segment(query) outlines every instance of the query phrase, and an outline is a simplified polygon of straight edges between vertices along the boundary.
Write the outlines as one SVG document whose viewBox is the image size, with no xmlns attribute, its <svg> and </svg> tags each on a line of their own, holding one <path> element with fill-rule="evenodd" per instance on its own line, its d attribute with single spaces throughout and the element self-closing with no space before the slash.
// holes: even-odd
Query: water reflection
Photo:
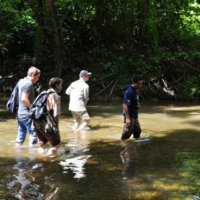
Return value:
<svg viewBox="0 0 200 200">
<path fill-rule="evenodd" d="M 194 200 L 200 200 L 200 197 L 198 195 L 194 195 Z"/>
<path fill-rule="evenodd" d="M 123 169 L 122 173 L 123 179 L 125 179 L 133 177 L 134 173 L 135 173 L 136 157 L 136 145 L 134 145 L 132 141 L 131 143 L 127 141 L 126 141 L 122 143 L 122 145 L 124 148 L 124 150 L 120 153 L 120 157 L 123 165 Z"/>
<path fill-rule="evenodd" d="M 39 184 L 33 183 L 35 182 L 35 178 L 32 173 L 32 172 L 42 166 L 42 164 L 41 163 L 35 164 L 37 163 L 32 163 L 31 160 L 24 159 L 22 158 L 18 158 L 12 168 L 15 173 L 8 184 L 7 187 L 10 192 L 11 195 L 21 200 L 25 200 L 30 199 L 30 200 L 41 199 L 43 195 L 39 192 L 39 188 L 40 188 Z"/>
<path fill-rule="evenodd" d="M 151 141 L 142 142 L 131 139 L 121 145 L 119 138 L 122 126 L 120 112 L 122 108 L 118 105 L 110 108 L 102 106 L 91 108 L 94 114 L 92 122 L 92 129 L 86 133 L 74 133 L 71 129 L 66 128 L 66 124 L 70 123 L 70 119 L 65 115 L 61 120 L 61 135 L 63 143 L 61 147 L 61 155 L 56 158 L 45 158 L 37 154 L 36 149 L 29 149 L 27 143 L 22 148 L 16 149 L 14 145 L 14 139 L 16 135 L 16 120 L 11 116 L 6 116 L 4 112 L 0 114 L 5 120 L 0 119 L 0 141 L 1 145 L 0 150 L 0 199 L 17 200 L 15 199 L 30 200 L 34 199 L 41 200 L 60 200 L 65 199 L 80 200 L 84 199 L 89 200 L 93 199 L 126 200 L 143 199 L 147 200 L 162 199 L 188 199 L 199 200 L 200 194 L 200 169 L 200 161 L 199 156 L 200 152 L 199 143 L 200 139 L 199 124 L 199 117 L 194 110 L 200 111 L 200 106 L 180 107 L 175 111 L 167 106 L 143 106 L 141 112 L 141 121 L 144 132 L 142 137 L 149 136 Z"/>
<path fill-rule="evenodd" d="M 69 169 L 70 170 L 73 172 L 75 180 L 76 179 L 81 179 L 85 177 L 86 177 L 85 170 L 85 165 L 87 162 L 87 161 L 91 156 L 89 153 L 89 143 L 87 138 L 87 134 L 89 133 L 83 132 L 77 132 L 79 133 L 74 133 L 74 138 L 69 141 L 66 145 L 69 149 L 69 153 L 67 157 L 64 161 L 60 161 L 59 163 L 63 168 L 63 173 L 68 173 Z"/>
<path fill-rule="evenodd" d="M 151 140 L 151 139 L 147 137 L 143 137 L 136 140 L 131 140 L 123 141 L 122 143 L 122 147 L 124 148 L 122 152 L 120 153 L 120 157 L 123 165 L 123 169 L 122 174 L 123 179 L 129 179 L 133 177 L 137 168 L 137 160 L 139 159 L 139 155 L 138 152 L 141 147 L 142 149 L 142 146 L 146 146 Z"/>
<path fill-rule="evenodd" d="M 20 200 L 49 200 L 56 196 L 58 192 L 60 184 L 55 180 L 55 175 L 59 175 L 55 173 L 55 171 L 58 165 L 55 161 L 51 163 L 51 160 L 46 160 L 46 158 L 39 158 L 37 152 L 36 148 L 29 149 L 23 146 L 16 148 L 16 158 L 15 162 L 11 167 L 12 174 L 10 174 L 10 180 L 7 184 L 7 189 L 10 195 Z M 27 149 L 28 151 L 28 157 L 25 157 Z M 54 170 L 54 174 L 53 171 L 51 171 Z"/>
</svg>

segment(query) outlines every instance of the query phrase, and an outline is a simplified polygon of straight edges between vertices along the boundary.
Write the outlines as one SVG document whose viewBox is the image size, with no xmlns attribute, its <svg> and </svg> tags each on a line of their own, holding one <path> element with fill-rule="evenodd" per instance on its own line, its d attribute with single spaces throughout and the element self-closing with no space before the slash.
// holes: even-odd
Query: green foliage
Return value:
<svg viewBox="0 0 200 200">
<path fill-rule="evenodd" d="M 98 81 L 99 79 L 103 80 L 105 85 L 112 80 L 118 80 L 116 92 L 122 90 L 128 83 L 133 74 L 142 74 L 145 78 L 147 83 L 156 78 L 164 77 L 170 88 L 174 89 L 177 95 L 183 97 L 199 97 L 199 88 L 198 86 L 200 70 L 200 5 L 198 0 L 181 0 L 183 1 L 165 0 L 122 0 L 64 0 L 50 1 L 55 7 L 54 15 L 47 16 L 48 5 L 44 5 L 42 0 L 34 1 L 34 5 L 26 3 L 33 1 L 9 0 L 1 0 L 0 19 L 1 32 L 0 33 L 0 73 L 4 76 L 19 72 L 22 74 L 30 64 L 36 64 L 42 69 L 44 79 L 56 74 L 58 69 L 62 70 L 62 75 L 67 83 L 76 77 L 80 69 L 85 68 L 91 70 L 96 77 L 93 78 L 94 85 L 93 91 L 98 90 L 102 88 Z M 66 68 L 58 62 L 60 57 L 56 57 L 56 52 L 61 52 L 62 58 L 65 62 Z M 58 51 L 54 49 L 54 43 L 57 36 L 62 45 L 56 47 Z M 56 22 L 53 24 L 55 31 L 50 27 L 52 22 Z M 55 37 L 54 32 L 60 32 Z"/>
<path fill-rule="evenodd" d="M 22 72 L 24 74 L 24 68 L 26 68 L 28 63 L 27 60 L 31 60 L 32 54 L 33 38 L 35 30 L 35 25 L 34 20 L 30 17 L 31 12 L 30 8 L 25 5 L 20 1 L 8 0 L 10 1 L 1 0 L 0 19 L 0 25 L 1 29 L 0 36 L 0 65 L 2 66 L 0 69 L 0 74 L 3 76 L 13 75 L 17 73 L 20 77 Z"/>
</svg>

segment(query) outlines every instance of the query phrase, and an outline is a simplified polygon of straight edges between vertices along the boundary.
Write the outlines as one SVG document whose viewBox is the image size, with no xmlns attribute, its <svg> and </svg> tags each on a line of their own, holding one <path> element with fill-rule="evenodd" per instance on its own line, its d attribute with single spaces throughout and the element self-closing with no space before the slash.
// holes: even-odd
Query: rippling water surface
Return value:
<svg viewBox="0 0 200 200">
<path fill-rule="evenodd" d="M 63 114 L 60 123 L 62 142 L 58 157 L 54 158 L 50 158 L 37 154 L 37 148 L 28 148 L 28 139 L 22 147 L 16 147 L 15 143 L 16 131 L 17 127 L 15 119 L 5 111 L 3 99 L 1 97 L 0 111 L 0 199 L 43 200 L 80 200 L 110 200 L 159 199 L 177 199 L 200 200 L 200 131 L 199 127 L 200 121 L 200 106 L 194 105 L 171 104 L 143 105 L 140 111 L 140 120 L 143 130 L 142 136 L 145 140 L 137 141 L 131 139 L 125 142 L 119 140 L 121 133 L 122 126 L 121 119 L 121 105 L 117 103 L 113 105 L 92 105 L 88 107 L 92 118 L 91 123 L 91 130 L 80 132 L 75 132 L 70 128 L 73 121 L 65 105 L 63 107 Z"/>
</svg>

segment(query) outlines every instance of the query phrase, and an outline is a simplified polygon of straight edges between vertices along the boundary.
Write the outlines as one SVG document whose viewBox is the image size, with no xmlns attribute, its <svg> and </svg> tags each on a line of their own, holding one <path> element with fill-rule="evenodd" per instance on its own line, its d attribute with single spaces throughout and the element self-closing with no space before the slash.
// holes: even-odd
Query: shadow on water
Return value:
<svg viewBox="0 0 200 200">
<path fill-rule="evenodd" d="M 136 144 L 132 141 L 128 141 L 124 149 L 121 153 L 122 160 L 124 165 L 123 176 L 127 180 L 125 185 L 127 186 L 128 192 L 134 191 L 136 192 L 135 199 L 198 199 L 200 195 L 200 191 L 199 187 L 200 183 L 199 177 L 200 173 L 200 162 L 199 155 L 200 151 L 199 147 L 200 135 L 199 131 L 186 129 L 185 130 L 171 131 L 164 137 L 152 138 L 151 142 Z"/>
<path fill-rule="evenodd" d="M 186 129 L 186 130 L 171 131 L 164 137 L 153 137 L 149 142 L 137 142 L 132 140 L 122 143 L 118 141 L 102 142 L 92 142 L 89 144 L 86 138 L 78 136 L 69 141 L 67 144 L 63 144 L 68 150 L 59 157 L 54 159 L 40 158 L 29 158 L 19 157 L 14 160 L 13 159 L 1 158 L 0 172 L 1 180 L 0 185 L 1 199 L 52 199 L 56 200 L 65 199 L 80 199 L 84 200 L 95 199 L 115 200 L 154 199 L 196 199 L 200 194 L 199 186 L 200 182 L 199 178 L 200 172 L 200 162 L 199 155 L 200 151 L 199 147 L 200 135 L 198 131 Z"/>
<path fill-rule="evenodd" d="M 193 126 L 199 127 L 200 125 L 200 121 L 198 120 L 188 120 L 183 123 L 194 125 Z"/>
<path fill-rule="evenodd" d="M 2 138 L 1 136 L 2 147 L 0 150 L 0 199 L 13 200 L 17 199 L 24 200 L 63 200 L 67 199 L 76 200 L 135 200 L 158 200 L 189 199 L 197 200 L 200 196 L 200 182 L 199 178 L 200 174 L 200 150 L 199 146 L 200 136 L 200 132 L 194 129 L 198 126 L 198 118 L 190 118 L 190 116 L 197 115 L 199 107 L 184 107 L 150 106 L 152 107 L 145 106 L 141 109 L 142 119 L 146 133 L 152 131 L 150 141 L 142 142 L 138 142 L 132 139 L 122 143 L 118 140 L 121 130 L 119 113 L 122 111 L 120 106 L 111 107 L 91 106 L 90 109 L 92 115 L 96 116 L 92 125 L 92 129 L 88 132 L 76 133 L 65 128 L 69 126 L 68 119 L 64 116 L 61 123 L 63 142 L 60 152 L 60 156 L 56 158 L 48 158 L 38 155 L 35 149 L 28 149 L 28 147 L 17 149 L 13 147 L 14 141 L 8 141 L 15 137 L 15 131 L 10 127 L 15 125 L 15 120 L 6 121 L 6 123 L 0 122 Z M 10 115 L 6 118 L 7 112 L 3 110 L 0 117 L 3 115 L 5 119 L 9 119 Z M 183 124 L 190 124 L 188 129 L 183 128 Z M 148 117 L 150 113 L 152 117 Z M 160 124 L 156 122 L 160 120 Z"/>
<path fill-rule="evenodd" d="M 119 160 L 119 154 L 120 148 L 119 144 L 97 143 L 91 144 L 90 150 L 85 147 L 81 148 L 80 140 L 77 146 L 75 139 L 66 144 L 69 148 L 69 153 L 55 159 L 42 159 L 18 158 L 14 160 L 5 158 L 1 159 L 0 171 L 1 179 L 0 191 L 1 191 L 0 197 L 4 199 L 27 199 L 31 200 L 40 199 L 57 199 L 55 200 L 64 199 L 127 199 L 125 191 L 121 190 L 121 180 L 120 176 L 121 172 L 121 166 Z M 67 165 L 59 165 L 62 161 Z M 110 148 L 114 151 L 114 156 L 110 149 Z M 107 159 L 104 158 L 107 153 Z"/>
<path fill-rule="evenodd" d="M 200 114 L 200 106 L 195 104 L 188 104 L 190 105 L 183 104 L 179 103 L 181 104 L 172 104 L 168 105 L 164 104 L 162 105 L 158 104 L 157 106 L 156 104 L 150 105 L 146 104 L 142 105 L 141 110 L 140 108 L 140 113 L 151 114 L 151 115 L 154 114 L 162 113 L 170 117 L 177 118 L 187 118 L 191 116 L 198 115 Z"/>
<path fill-rule="evenodd" d="M 14 118 L 14 115 L 10 114 L 6 109 L 6 105 L 7 97 L 5 97 L 0 94 L 0 123 L 6 121 L 7 119 L 11 119 Z"/>
<path fill-rule="evenodd" d="M 90 144 L 90 152 L 92 157 L 89 160 L 86 165 L 86 170 L 87 178 L 76 184 L 79 189 L 75 192 L 81 195 L 81 199 L 160 199 L 194 199 L 195 194 L 197 198 L 200 194 L 199 186 L 200 182 L 198 178 L 200 174 L 199 166 L 200 162 L 199 155 L 200 151 L 199 146 L 200 133 L 194 130 L 184 129 L 186 130 L 171 131 L 164 137 L 158 138 L 154 137 L 148 142 L 136 142 L 131 140 L 121 145 L 119 141 L 113 142 L 95 142 Z M 88 191 L 89 188 L 89 192 L 85 195 L 84 191 Z M 83 185 L 78 185 L 83 181 Z M 72 196 L 68 196 L 73 198 L 73 191 Z"/>
<path fill-rule="evenodd" d="M 88 110 L 91 116 L 96 116 L 100 117 L 98 116 L 105 118 L 103 119 L 108 118 L 114 115 L 120 115 L 122 111 L 121 110 L 121 105 L 117 107 L 115 106 L 104 106 L 103 104 L 99 106 L 96 106 L 92 105 L 88 107 Z M 102 109 L 102 105 L 103 107 L 105 109 Z"/>
<path fill-rule="evenodd" d="M 183 118 L 187 118 L 191 116 L 198 115 L 200 114 L 200 107 L 198 106 L 190 105 L 192 106 L 186 106 L 188 107 L 183 106 L 175 107 L 171 107 L 167 109 L 165 109 L 165 113 L 170 116 L 172 117 Z"/>
</svg>

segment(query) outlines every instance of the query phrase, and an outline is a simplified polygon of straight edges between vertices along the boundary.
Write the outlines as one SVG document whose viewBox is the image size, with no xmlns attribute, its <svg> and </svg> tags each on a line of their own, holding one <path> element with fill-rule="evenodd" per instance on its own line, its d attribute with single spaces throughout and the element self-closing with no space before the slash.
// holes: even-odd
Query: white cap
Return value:
<svg viewBox="0 0 200 200">
<path fill-rule="evenodd" d="M 86 71 L 88 70 L 81 70 L 80 74 L 79 75 L 80 77 L 85 76 L 89 76 L 93 73 Z"/>
</svg>

